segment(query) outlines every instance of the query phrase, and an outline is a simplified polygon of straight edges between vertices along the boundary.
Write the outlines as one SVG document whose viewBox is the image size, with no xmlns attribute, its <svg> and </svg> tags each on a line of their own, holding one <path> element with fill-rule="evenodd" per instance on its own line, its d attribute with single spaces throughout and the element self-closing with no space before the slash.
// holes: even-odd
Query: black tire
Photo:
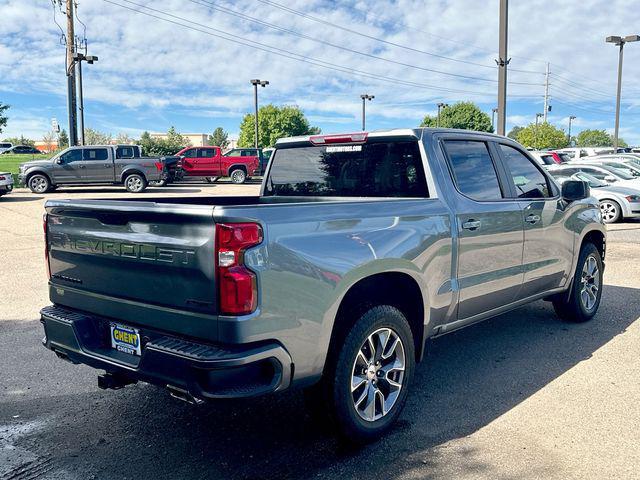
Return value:
<svg viewBox="0 0 640 480">
<path fill-rule="evenodd" d="M 32 193 L 43 194 L 49 192 L 51 188 L 51 181 L 46 175 L 37 173 L 29 177 L 27 181 L 27 185 Z"/>
<path fill-rule="evenodd" d="M 124 185 L 126 190 L 132 193 L 139 193 L 145 190 L 148 184 L 146 179 L 143 175 L 136 173 L 131 173 L 126 176 L 124 180 Z"/>
<path fill-rule="evenodd" d="M 581 249 L 577 264 L 573 282 L 570 292 L 557 297 L 553 301 L 554 310 L 558 316 L 564 320 L 580 323 L 588 321 L 596 314 L 601 300 L 603 284 L 603 268 L 602 259 L 599 251 L 593 243 L 585 243 Z M 591 268 L 594 263 L 597 270 L 592 275 Z"/>
<path fill-rule="evenodd" d="M 163 187 L 167 185 L 168 181 L 166 179 L 164 180 L 154 181 L 150 181 L 149 184 L 149 186 L 154 187 Z"/>
<path fill-rule="evenodd" d="M 247 178 L 246 172 L 242 169 L 240 168 L 236 168 L 231 171 L 229 175 L 233 184 L 244 184 Z"/>
<path fill-rule="evenodd" d="M 404 315 L 395 307 L 384 305 L 371 308 L 359 318 L 349 332 L 339 348 L 334 349 L 334 358 L 329 358 L 322 380 L 304 393 L 307 403 L 315 412 L 325 415 L 330 419 L 340 437 L 352 443 L 366 443 L 377 439 L 390 429 L 402 411 L 415 369 L 415 352 L 412 331 Z M 380 358 L 378 363 L 365 364 L 369 337 L 380 340 L 377 344 L 381 356 L 373 352 L 369 358 Z M 373 398 L 373 409 L 366 408 L 370 398 Z M 380 349 L 385 332 L 393 332 L 386 336 L 387 340 Z M 404 371 L 390 367 L 404 364 Z M 392 386 L 390 380 L 400 385 L 399 390 Z M 387 404 L 387 400 L 390 402 L 385 413 L 382 406 Z M 359 386 L 352 391 L 353 382 L 357 382 Z M 399 339 L 400 344 L 395 346 L 395 338 Z M 400 363 L 400 352 L 404 356 Z M 390 356 L 385 359 L 385 352 Z"/>
<path fill-rule="evenodd" d="M 604 223 L 609 224 L 615 223 L 622 219 L 622 211 L 621 207 L 619 203 L 613 200 L 608 199 L 604 199 L 599 202 L 602 218 Z"/>
<path fill-rule="evenodd" d="M 205 177 L 205 181 L 210 184 L 211 184 L 215 183 L 218 179 L 220 177 Z"/>
</svg>

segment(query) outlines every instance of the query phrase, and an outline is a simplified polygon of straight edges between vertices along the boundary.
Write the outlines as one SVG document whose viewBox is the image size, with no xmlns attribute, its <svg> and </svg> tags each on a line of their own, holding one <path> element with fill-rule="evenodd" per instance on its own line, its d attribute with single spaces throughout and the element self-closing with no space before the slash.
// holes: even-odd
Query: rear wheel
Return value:
<svg viewBox="0 0 640 480">
<path fill-rule="evenodd" d="M 132 193 L 139 193 L 145 190 L 147 186 L 147 181 L 142 175 L 135 173 L 132 174 L 130 174 L 125 178 L 124 183 L 126 190 Z"/>
<path fill-rule="evenodd" d="M 230 177 L 233 183 L 236 184 L 241 184 L 245 182 L 247 177 L 246 176 L 246 172 L 242 169 L 235 169 L 230 173 Z"/>
<path fill-rule="evenodd" d="M 51 187 L 51 183 L 49 179 L 46 175 L 40 174 L 33 174 L 29 179 L 27 183 L 30 190 L 34 193 L 40 194 L 45 193 L 49 191 Z"/>
<path fill-rule="evenodd" d="M 578 261 L 571 290 L 568 295 L 564 294 L 553 301 L 554 308 L 558 316 L 565 320 L 576 322 L 585 322 L 589 320 L 596 314 L 601 300 L 602 290 L 603 269 L 602 260 L 599 250 L 591 243 L 585 243 L 582 247 Z"/>
<path fill-rule="evenodd" d="M 167 181 L 166 179 L 164 180 L 154 181 L 150 181 L 149 184 L 149 186 L 154 187 L 163 187 L 167 185 Z"/>
<path fill-rule="evenodd" d="M 604 223 L 610 224 L 619 221 L 621 218 L 621 208 L 619 204 L 612 200 L 606 199 L 599 202 L 601 213 Z"/>
<path fill-rule="evenodd" d="M 405 402 L 415 365 L 415 358 L 413 336 L 405 316 L 395 307 L 384 305 L 374 307 L 364 313 L 352 327 L 338 351 L 336 359 L 329 359 L 323 378 L 319 384 L 309 389 L 305 393 L 308 402 L 316 412 L 327 414 L 342 437 L 352 442 L 361 443 L 374 440 L 390 429 L 400 414 Z"/>
</svg>

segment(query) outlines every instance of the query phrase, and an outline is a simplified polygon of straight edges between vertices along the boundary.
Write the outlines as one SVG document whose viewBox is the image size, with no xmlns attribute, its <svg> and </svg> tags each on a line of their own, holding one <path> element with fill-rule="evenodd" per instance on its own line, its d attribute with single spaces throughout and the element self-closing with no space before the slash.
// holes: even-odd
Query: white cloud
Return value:
<svg viewBox="0 0 640 480">
<path fill-rule="evenodd" d="M 470 100 L 495 105 L 496 72 L 493 67 L 497 42 L 498 2 L 418 0 L 341 1 L 333 2 L 291 0 L 285 6 L 319 17 L 329 25 L 317 23 L 256 1 L 242 0 L 215 3 L 277 26 L 366 54 L 362 55 L 258 25 L 207 7 L 205 0 L 131 0 L 175 17 L 146 9 L 147 13 L 182 22 L 177 17 L 186 18 L 191 26 L 209 33 L 197 32 L 99 0 L 80 1 L 78 15 L 87 25 L 89 53 L 100 56 L 98 63 L 85 67 L 85 99 L 105 107 L 128 109 L 138 117 L 167 118 L 161 122 L 171 124 L 173 111 L 203 118 L 239 118 L 253 107 L 250 77 L 266 78 L 272 83 L 260 92 L 261 102 L 296 103 L 318 122 L 338 124 L 359 123 L 359 93 L 369 92 L 377 96 L 367 107 L 368 115 L 383 122 L 392 121 L 403 126 L 414 125 L 440 101 Z M 615 89 L 616 51 L 603 40 L 610 33 L 628 33 L 629 26 L 640 25 L 640 10 L 634 2 L 594 0 L 577 2 L 536 0 L 510 3 L 510 67 L 539 73 L 510 72 L 510 123 L 530 123 L 542 106 L 544 60 L 552 62 L 552 76 L 552 100 L 593 110 L 610 110 Z M 60 107 L 65 104 L 64 49 L 59 43 L 60 32 L 54 22 L 50 2 L 3 1 L 0 28 L 0 91 L 21 95 L 46 94 Z M 625 67 L 625 123 L 640 128 L 640 90 L 631 79 L 640 78 L 640 46 L 628 46 Z M 279 55 L 243 46 L 212 35 L 222 35 L 208 27 L 235 34 L 238 41 L 275 46 L 315 61 L 328 62 L 347 68 L 369 72 L 373 78 L 322 68 Z M 386 44 L 329 26 L 333 23 L 396 43 L 461 60 L 456 62 Z M 611 126 L 612 116 L 584 111 L 573 124 L 580 128 L 591 122 Z M 483 81 L 443 75 L 372 59 L 366 55 L 374 55 L 423 68 L 487 79 Z M 417 84 L 412 86 L 383 81 L 383 76 Z M 18 112 L 12 112 L 11 131 L 20 126 Z M 439 89 L 483 92 L 477 95 L 444 91 Z M 125 127 L 138 121 L 110 122 Z M 139 8 L 124 0 L 113 0 L 131 8 Z M 639 132 L 630 137 L 640 143 Z M 517 95 L 537 95 L 523 100 Z M 609 10 L 616 15 L 597 14 Z M 516 85 L 517 81 L 537 85 Z M 608 102 L 592 104 L 593 99 Z"/>
</svg>

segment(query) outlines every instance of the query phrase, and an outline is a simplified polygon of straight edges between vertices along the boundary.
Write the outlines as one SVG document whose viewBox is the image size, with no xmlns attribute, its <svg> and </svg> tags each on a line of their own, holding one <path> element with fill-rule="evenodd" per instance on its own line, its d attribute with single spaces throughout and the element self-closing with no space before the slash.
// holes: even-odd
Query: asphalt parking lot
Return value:
<svg viewBox="0 0 640 480">
<path fill-rule="evenodd" d="M 535 479 L 626 479 L 639 478 L 640 461 L 640 222 L 616 224 L 609 229 L 603 300 L 598 315 L 588 324 L 577 325 L 559 322 L 549 304 L 542 301 L 431 342 L 425 361 L 418 367 L 412 392 L 397 427 L 380 442 L 358 449 L 345 448 L 307 415 L 299 391 L 252 400 L 218 402 L 198 407 L 182 403 L 156 387 L 140 384 L 117 391 L 98 390 L 95 370 L 62 362 L 42 347 L 38 310 L 47 303 L 41 220 L 45 198 L 109 198 L 130 196 L 120 188 L 72 188 L 44 196 L 19 189 L 0 199 L 0 443 L 0 479 L 100 479 L 301 478 L 424 479 L 448 478 Z M 259 185 L 188 185 L 148 190 L 144 195 L 257 195 Z"/>
</svg>

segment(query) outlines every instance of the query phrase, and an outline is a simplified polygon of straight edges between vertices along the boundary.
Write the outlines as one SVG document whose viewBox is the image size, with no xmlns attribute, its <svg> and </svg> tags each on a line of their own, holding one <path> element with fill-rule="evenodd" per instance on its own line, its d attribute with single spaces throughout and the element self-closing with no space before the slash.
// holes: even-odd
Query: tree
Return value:
<svg viewBox="0 0 640 480">
<path fill-rule="evenodd" d="M 67 148 L 69 145 L 69 138 L 65 130 L 63 129 L 62 129 L 59 134 L 58 139 L 58 144 L 59 148 Z"/>
<path fill-rule="evenodd" d="M 516 141 L 527 147 L 538 149 L 553 149 L 564 148 L 569 144 L 564 130 L 555 127 L 547 122 L 537 124 L 533 123 L 517 132 Z"/>
<path fill-rule="evenodd" d="M 507 135 L 507 137 L 517 141 L 517 139 L 518 133 L 524 129 L 524 127 L 518 126 L 514 126 L 509 132 Z"/>
<path fill-rule="evenodd" d="M 55 131 L 51 131 L 44 134 L 42 140 L 48 153 L 52 152 L 58 149 L 57 136 Z"/>
<path fill-rule="evenodd" d="M 113 138 L 111 134 L 104 133 L 90 128 L 85 128 L 84 139 L 85 145 L 106 145 L 110 144 Z"/>
<path fill-rule="evenodd" d="M 8 121 L 8 117 L 5 115 L 5 111 L 9 109 L 11 107 L 10 106 L 1 102 L 0 103 L 0 134 L 2 131 L 4 126 L 5 127 L 6 126 Z"/>
<path fill-rule="evenodd" d="M 609 134 L 605 130 L 591 129 L 586 129 L 579 133 L 576 138 L 576 146 L 581 147 L 612 147 L 614 143 L 613 135 Z M 621 138 L 618 138 L 618 144 L 621 148 L 627 146 L 626 142 Z"/>
<path fill-rule="evenodd" d="M 470 130 L 485 132 L 493 132 L 493 129 L 490 116 L 484 112 L 476 105 L 472 102 L 458 102 L 451 106 L 445 107 L 441 110 L 439 126 L 445 128 L 452 128 Z M 420 126 L 434 127 L 438 126 L 438 120 L 437 116 L 426 115 Z"/>
<path fill-rule="evenodd" d="M 178 133 L 173 126 L 168 131 L 165 138 L 159 138 L 151 137 L 150 133 L 146 131 L 142 133 L 141 137 L 137 144 L 142 146 L 143 150 L 146 155 L 163 156 L 174 155 L 183 148 L 190 145 L 190 141 L 185 137 Z"/>
<path fill-rule="evenodd" d="M 222 127 L 217 127 L 213 132 L 208 138 L 208 143 L 214 146 L 218 146 L 224 149 L 229 145 L 228 134 Z"/>
<path fill-rule="evenodd" d="M 35 141 L 25 137 L 22 135 L 19 137 L 9 137 L 4 139 L 5 142 L 8 142 L 13 144 L 14 145 L 20 145 L 35 146 Z"/>
<path fill-rule="evenodd" d="M 261 106 L 258 113 L 259 117 L 259 148 L 272 147 L 279 138 L 291 136 L 316 134 L 320 133 L 319 127 L 311 127 L 303 112 L 296 106 L 283 106 L 279 107 L 272 104 Z M 240 125 L 240 132 L 238 142 L 238 146 L 243 147 L 254 147 L 254 114 L 246 114 L 243 118 Z"/>
<path fill-rule="evenodd" d="M 131 144 L 135 143 L 134 139 L 126 133 L 122 132 L 115 137 L 116 144 Z"/>
</svg>

